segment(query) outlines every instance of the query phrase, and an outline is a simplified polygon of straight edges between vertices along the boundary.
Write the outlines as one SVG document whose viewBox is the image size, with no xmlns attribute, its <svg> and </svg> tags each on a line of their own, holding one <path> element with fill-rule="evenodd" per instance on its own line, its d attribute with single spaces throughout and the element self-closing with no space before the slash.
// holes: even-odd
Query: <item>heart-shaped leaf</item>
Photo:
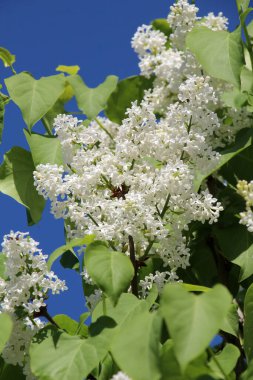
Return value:
<svg viewBox="0 0 253 380">
<path fill-rule="evenodd" d="M 88 273 L 97 286 L 116 302 L 120 295 L 127 290 L 134 275 L 134 268 L 129 258 L 122 253 L 109 249 L 102 241 L 96 241 L 87 247 L 84 257 L 85 265 Z"/>
<path fill-rule="evenodd" d="M 64 90 L 65 86 L 65 79 L 63 74 L 55 75 L 56 76 L 43 77 L 38 80 L 35 79 L 30 75 L 26 73 L 21 73 L 5 79 L 5 83 L 11 98 L 18 106 L 21 110 L 25 122 L 30 130 L 35 123 L 41 119 L 53 106 Z"/>
<path fill-rule="evenodd" d="M 194 295 L 188 292 L 180 284 L 170 284 L 165 286 L 162 297 L 161 306 L 161 311 L 174 343 L 175 353 L 183 371 L 189 363 L 195 358 L 207 347 L 214 336 L 218 331 L 228 313 L 232 298 L 227 289 L 221 285 L 217 285 L 211 290 L 200 295 Z"/>
<path fill-rule="evenodd" d="M 33 172 L 35 169 L 31 154 L 31 153 L 20 147 L 14 147 L 4 155 L 4 161 L 0 167 L 0 192 L 1 192 L 11 197 L 29 209 L 33 222 L 35 223 L 39 221 L 45 204 L 44 198 L 39 194 L 34 186 Z"/>
<path fill-rule="evenodd" d="M 68 76 L 68 81 L 73 88 L 77 101 L 79 109 L 84 112 L 88 119 L 93 120 L 105 107 L 108 99 L 110 95 L 115 89 L 118 81 L 118 77 L 114 76 L 108 76 L 103 83 L 95 88 L 90 88 L 83 82 L 82 78 L 78 75 L 74 75 L 69 77 Z"/>
<path fill-rule="evenodd" d="M 240 75 L 242 67 L 244 63 L 244 59 L 241 38 L 241 28 L 237 28 L 234 32 L 230 33 L 226 31 L 213 31 L 206 27 L 202 26 L 195 26 L 187 36 L 186 41 L 186 45 L 194 54 L 199 62 L 208 74 L 216 78 L 224 80 L 233 84 L 238 87 L 240 87 Z"/>
</svg>

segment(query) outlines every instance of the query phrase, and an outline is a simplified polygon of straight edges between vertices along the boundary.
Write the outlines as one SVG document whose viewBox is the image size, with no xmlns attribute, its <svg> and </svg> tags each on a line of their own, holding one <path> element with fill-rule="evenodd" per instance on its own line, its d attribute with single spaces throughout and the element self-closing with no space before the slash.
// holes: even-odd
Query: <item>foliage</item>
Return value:
<svg viewBox="0 0 253 380">
<path fill-rule="evenodd" d="M 40 272 L 29 255 L 34 254 L 34 261 L 42 254 L 29 236 L 11 234 L 4 238 L 10 248 L 4 248 L 0 256 L 0 380 L 31 378 L 46 380 L 69 379 L 126 380 L 251 380 L 253 375 L 253 184 L 252 168 L 253 154 L 252 128 L 253 96 L 253 23 L 247 24 L 247 17 L 252 11 L 247 0 L 236 0 L 240 26 L 232 32 L 226 30 L 226 23 L 222 16 L 191 20 L 196 8 L 185 0 L 178 0 L 167 19 L 155 19 L 151 25 L 141 27 L 131 43 L 139 55 L 141 74 L 120 80 L 112 74 L 95 88 L 88 88 L 79 73 L 81 67 L 60 65 L 55 69 L 61 74 L 36 79 L 26 71 L 16 73 L 14 69 L 15 57 L 7 49 L 0 47 L 0 57 L 7 71 L 10 67 L 13 74 L 5 79 L 0 97 L 0 138 L 4 127 L 4 116 L 10 102 L 14 102 L 20 110 L 28 129 L 23 130 L 30 151 L 14 146 L 4 155 L 0 170 L 0 191 L 24 206 L 28 215 L 28 224 L 38 223 L 42 216 L 46 198 L 50 198 L 54 214 L 65 219 L 66 243 L 52 252 L 48 259 L 45 272 L 23 292 L 15 287 L 15 281 L 22 276 L 27 263 L 26 284 Z M 51 317 L 47 310 L 45 293 L 54 288 L 52 266 L 59 257 L 62 267 L 77 271 L 81 276 L 88 309 L 77 322 L 64 313 Z M 152 205 L 140 214 L 142 198 L 138 198 L 136 179 L 140 173 L 146 181 L 141 185 L 152 188 L 145 200 Z M 171 154 L 171 183 L 161 184 L 167 163 L 162 154 L 165 146 Z M 107 195 L 107 203 L 92 204 L 92 191 L 83 197 L 90 180 L 97 193 Z M 80 183 L 81 151 L 92 158 L 84 169 L 92 172 Z M 12 299 L 12 310 L 7 297 L 15 291 L 23 294 L 25 306 Z M 114 202 L 115 206 L 110 228 L 104 208 Z M 184 178 L 180 170 L 188 171 L 191 182 L 184 185 L 186 197 L 180 191 Z M 105 158 L 108 171 L 94 172 L 94 166 Z M 29 312 L 35 293 L 40 297 L 40 305 Z M 78 110 L 66 111 L 72 98 L 76 100 Z M 211 120 L 212 130 L 201 130 L 198 123 L 205 125 Z M 210 343 L 218 333 L 222 341 L 216 346 Z M 14 360 L 15 344 L 19 339 L 20 349 Z M 80 113 L 82 120 L 69 117 L 72 113 Z M 130 196 L 133 187 L 136 191 L 137 203 Z M 41 121 L 45 133 L 35 131 Z M 95 226 L 93 230 L 83 222 L 85 218 Z M 159 196 L 170 185 L 166 199 Z M 14 251 L 13 268 L 7 263 Z M 122 219 L 117 219 L 120 207 L 124 210 Z M 114 184 L 116 166 L 118 178 L 124 179 Z M 82 207 L 87 200 L 89 210 L 84 213 Z M 123 159 L 133 153 L 130 164 Z M 192 64 L 195 70 L 193 74 L 186 71 Z M 201 153 L 196 149 L 206 140 Z M 48 322 L 41 325 L 40 317 L 44 317 Z M 57 292 L 64 287 L 59 280 Z M 178 16 L 184 28 L 176 23 Z M 22 265 L 18 267 L 18 257 L 22 259 Z M 176 117 L 171 110 L 179 109 Z M 28 334 L 23 343 L 23 332 Z M 100 154 L 104 143 L 106 151 Z M 124 178 L 125 171 L 132 173 Z M 145 108 L 147 103 L 154 108 Z"/>
</svg>

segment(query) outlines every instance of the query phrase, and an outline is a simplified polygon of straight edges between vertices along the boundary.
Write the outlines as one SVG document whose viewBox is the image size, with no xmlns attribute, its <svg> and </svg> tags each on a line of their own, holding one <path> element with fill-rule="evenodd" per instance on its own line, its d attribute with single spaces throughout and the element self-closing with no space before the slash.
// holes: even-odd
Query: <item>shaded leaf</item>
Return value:
<svg viewBox="0 0 253 380">
<path fill-rule="evenodd" d="M 158 30 L 165 34 L 169 38 L 172 32 L 172 29 L 169 24 L 167 20 L 162 18 L 158 18 L 160 19 L 156 19 L 151 22 L 152 27 L 156 30 Z"/>
<path fill-rule="evenodd" d="M 56 249 L 50 256 L 47 263 L 48 269 L 50 270 L 54 261 L 58 259 L 63 253 L 67 251 L 72 250 L 72 248 L 76 247 L 90 244 L 94 239 L 96 237 L 93 235 L 87 235 L 83 238 L 79 238 L 71 240 L 66 244 Z"/>
<path fill-rule="evenodd" d="M 62 267 L 75 270 L 79 273 L 80 269 L 80 265 L 79 260 L 76 254 L 73 252 L 69 250 L 65 252 L 64 252 L 61 257 L 60 262 L 62 266 Z"/>
<path fill-rule="evenodd" d="M 247 290 L 244 302 L 244 313 L 245 317 L 244 328 L 244 346 L 246 357 L 248 362 L 252 361 L 253 357 L 253 342 L 252 338 L 253 334 L 253 284 L 251 284 Z"/>
<path fill-rule="evenodd" d="M 237 135 L 234 143 L 226 149 L 220 150 L 221 157 L 217 165 L 212 170 L 202 171 L 204 172 L 199 171 L 195 173 L 194 186 L 195 191 L 199 191 L 198 190 L 203 180 L 213 173 L 218 170 L 231 160 L 234 157 L 250 146 L 252 142 L 252 138 L 253 134 L 251 130 L 242 129 Z"/>
<path fill-rule="evenodd" d="M 39 194 L 34 186 L 33 172 L 35 169 L 31 154 L 31 153 L 20 147 L 14 147 L 4 155 L 4 161 L 0 167 L 0 192 L 1 192 L 11 197 L 26 207 L 30 212 L 33 222 L 36 223 L 40 220 L 45 203 L 44 198 Z"/>
<path fill-rule="evenodd" d="M 16 59 L 15 55 L 11 54 L 8 50 L 2 47 L 0 47 L 0 58 L 3 62 L 5 67 L 12 67 L 12 66 Z"/>
<path fill-rule="evenodd" d="M 122 120 L 126 117 L 126 110 L 131 107 L 131 103 L 137 99 L 138 105 L 143 98 L 145 90 L 152 87 L 153 79 L 148 79 L 142 76 L 133 76 L 122 80 L 118 82 L 116 89 L 112 93 L 109 98 L 107 102 L 107 106 L 105 110 L 106 116 L 112 121 L 121 124 Z"/>
</svg>

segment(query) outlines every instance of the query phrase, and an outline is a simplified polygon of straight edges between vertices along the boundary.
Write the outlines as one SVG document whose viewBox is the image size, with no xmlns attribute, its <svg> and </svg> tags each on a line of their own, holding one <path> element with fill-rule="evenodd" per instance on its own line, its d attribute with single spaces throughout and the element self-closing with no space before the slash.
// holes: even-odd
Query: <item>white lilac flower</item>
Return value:
<svg viewBox="0 0 253 380">
<path fill-rule="evenodd" d="M 129 255 L 129 234 L 133 237 L 136 248 L 136 254 L 138 259 L 148 250 L 150 255 L 156 254 L 162 259 L 167 272 L 172 273 L 175 280 L 178 267 L 185 268 L 189 265 L 190 252 L 185 237 L 185 232 L 192 221 L 215 223 L 222 209 L 221 205 L 207 190 L 196 193 L 194 186 L 195 173 L 199 170 L 213 171 L 221 156 L 215 149 L 233 141 L 238 130 L 250 126 L 251 119 L 246 111 L 229 110 L 225 116 L 216 112 L 222 105 L 221 93 L 227 87 L 222 81 L 207 77 L 191 53 L 185 49 L 185 35 L 197 24 L 201 23 L 213 30 L 225 29 L 227 24 L 226 19 L 220 14 L 216 17 L 211 14 L 200 20 L 197 16 L 197 7 L 186 0 L 179 0 L 171 8 L 168 20 L 173 34 L 169 37 L 149 26 L 144 25 L 139 28 L 132 41 L 132 45 L 139 56 L 141 73 L 147 77 L 154 76 L 153 87 L 145 92 L 141 105 L 134 101 L 126 112 L 125 118 L 119 126 L 106 118 L 99 118 L 87 125 L 69 115 L 59 115 L 55 121 L 54 127 L 62 146 L 65 165 L 61 167 L 47 164 L 38 166 L 34 174 L 35 184 L 40 194 L 51 200 L 51 210 L 55 217 L 67 219 L 67 233 L 70 238 L 81 237 L 87 234 L 95 234 L 96 238 L 113 242 L 116 249 Z M 95 303 L 100 296 L 99 291 L 90 296 L 90 305 Z M 85 281 L 90 281 L 84 273 Z M 168 275 L 164 280 L 169 281 Z M 231 128 L 227 128 L 228 122 Z"/>
<path fill-rule="evenodd" d="M 41 307 L 45 306 L 45 300 L 47 297 L 47 293 L 50 289 L 54 295 L 66 289 L 65 282 L 60 280 L 53 272 L 49 272 L 47 267 L 46 260 L 47 256 L 43 255 L 42 251 L 38 248 L 38 243 L 28 236 L 28 233 L 16 232 L 12 232 L 4 237 L 2 247 L 2 254 L 6 256 L 5 265 L 5 274 L 7 279 L 4 285 L 4 293 L 2 290 L 0 297 L 0 311 L 11 313 L 15 313 L 18 308 L 22 307 L 23 311 L 32 316 L 34 312 L 39 312 Z"/>
<path fill-rule="evenodd" d="M 161 32 L 157 30 L 154 30 L 151 25 L 143 25 L 139 27 L 138 28 L 132 40 L 132 46 L 135 51 L 139 56 L 143 56 L 147 54 L 148 53 L 154 54 L 155 55 L 165 50 L 165 45 L 167 41 L 167 39 L 165 35 Z"/>
<path fill-rule="evenodd" d="M 253 205 L 253 181 L 248 182 L 244 180 L 240 180 L 237 184 L 237 191 L 244 199 L 246 203 L 246 209 L 245 211 L 240 213 L 240 224 L 242 224 L 246 226 L 249 232 L 253 232 L 253 213 L 252 209 Z"/>
<path fill-rule="evenodd" d="M 209 14 L 202 19 L 200 24 L 207 27 L 212 30 L 214 31 L 218 31 L 227 30 L 228 20 L 226 17 L 224 17 L 222 12 L 219 12 L 218 16 L 215 16 L 213 12 L 210 12 Z"/>
<path fill-rule="evenodd" d="M 112 377 L 111 380 L 131 380 L 131 378 L 129 378 L 126 374 L 121 371 L 120 371 Z"/>
<path fill-rule="evenodd" d="M 160 294 L 165 284 L 169 282 L 173 282 L 178 281 L 178 277 L 175 272 L 171 272 L 167 271 L 162 272 L 156 271 L 153 275 L 152 273 L 147 276 L 145 276 L 144 280 L 140 280 L 141 293 L 144 299 L 146 297 L 154 284 L 156 285 L 159 293 Z"/>
<path fill-rule="evenodd" d="M 186 34 L 192 29 L 197 19 L 196 15 L 199 9 L 193 4 L 189 4 L 187 0 L 178 0 L 175 4 L 170 7 L 171 12 L 169 14 L 167 20 L 173 31 L 173 34 L 170 36 L 174 47 L 182 49 L 184 46 Z"/>
<path fill-rule="evenodd" d="M 15 365 L 18 364 L 22 367 L 27 379 L 33 380 L 34 378 L 30 370 L 28 351 L 31 340 L 35 333 L 45 325 L 40 319 L 34 316 L 39 315 L 42 308 L 46 307 L 45 301 L 48 295 L 48 290 L 55 294 L 67 289 L 64 281 L 59 280 L 57 276 L 52 271 L 48 271 L 46 260 L 47 258 L 38 247 L 39 243 L 32 239 L 27 233 L 10 231 L 10 234 L 4 236 L 2 246 L 2 253 L 5 257 L 5 280 L 0 279 L 0 312 L 8 313 L 12 318 L 14 327 L 11 336 L 2 353 L 3 358 L 7 363 Z"/>
<path fill-rule="evenodd" d="M 95 289 L 94 293 L 92 293 L 88 296 L 86 296 L 86 305 L 88 308 L 91 313 L 95 308 L 97 304 L 101 301 L 102 297 L 102 291 L 99 289 Z"/>
</svg>

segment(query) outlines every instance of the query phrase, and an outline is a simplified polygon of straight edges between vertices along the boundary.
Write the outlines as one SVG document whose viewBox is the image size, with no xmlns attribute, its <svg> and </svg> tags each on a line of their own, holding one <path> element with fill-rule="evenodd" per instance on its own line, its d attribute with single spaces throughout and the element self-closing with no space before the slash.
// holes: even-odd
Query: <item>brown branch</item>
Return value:
<svg viewBox="0 0 253 380">
<path fill-rule="evenodd" d="M 137 298 L 138 296 L 138 285 L 137 276 L 138 266 L 136 260 L 135 253 L 135 249 L 133 237 L 130 234 L 128 238 L 129 242 L 129 247 L 130 255 L 130 259 L 134 268 L 134 276 L 131 282 L 131 286 L 132 292 Z"/>
</svg>

